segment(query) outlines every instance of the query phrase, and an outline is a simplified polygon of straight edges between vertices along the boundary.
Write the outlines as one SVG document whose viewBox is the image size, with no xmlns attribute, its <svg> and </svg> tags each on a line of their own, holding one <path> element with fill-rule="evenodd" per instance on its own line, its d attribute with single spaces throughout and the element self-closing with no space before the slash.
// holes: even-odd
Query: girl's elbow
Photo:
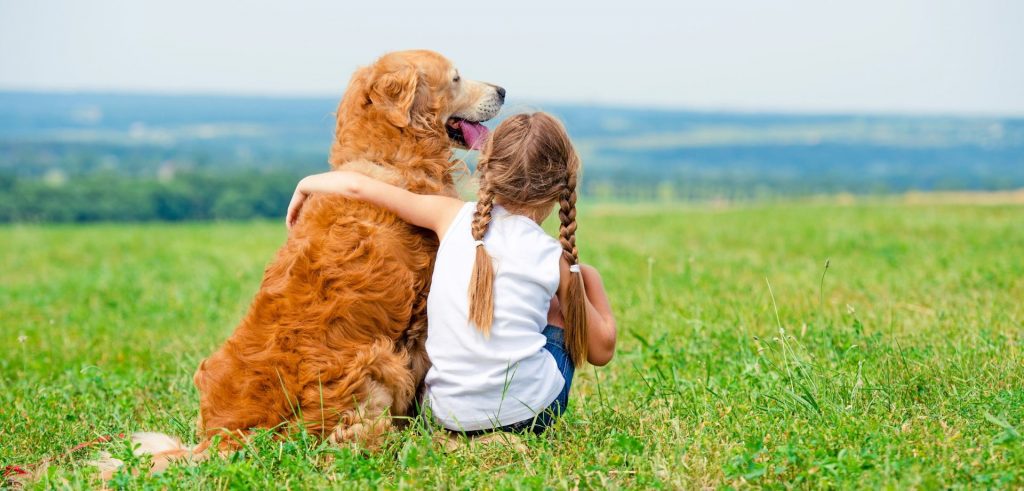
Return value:
<svg viewBox="0 0 1024 491">
<path fill-rule="evenodd" d="M 611 361 L 614 356 L 616 343 L 616 338 L 613 330 L 610 336 L 606 337 L 594 345 L 588 354 L 588 361 L 591 365 L 598 366 L 605 366 Z"/>
<path fill-rule="evenodd" d="M 610 350 L 608 351 L 603 351 L 596 353 L 589 353 L 588 359 L 588 363 L 594 366 L 598 367 L 602 367 L 607 365 L 612 359 L 614 354 L 614 350 Z"/>
</svg>

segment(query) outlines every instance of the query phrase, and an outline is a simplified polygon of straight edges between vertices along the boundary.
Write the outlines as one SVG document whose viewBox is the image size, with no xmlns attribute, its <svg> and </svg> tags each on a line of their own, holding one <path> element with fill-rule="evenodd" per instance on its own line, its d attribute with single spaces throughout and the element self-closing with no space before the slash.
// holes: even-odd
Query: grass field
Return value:
<svg viewBox="0 0 1024 491">
<path fill-rule="evenodd" d="M 326 447 L 300 435 L 284 442 L 260 437 L 243 454 L 153 476 L 120 474 L 112 484 L 125 487 L 296 488 L 321 487 L 454 488 L 677 488 L 745 486 L 872 488 L 1023 487 L 1024 476 L 1024 207 L 1010 206 L 860 204 L 856 205 L 781 205 L 728 209 L 584 208 L 580 237 L 583 259 L 602 270 L 619 319 L 620 339 L 617 356 L 606 369 L 583 369 L 574 385 L 570 413 L 547 435 L 525 438 L 526 452 L 500 444 L 444 450 L 422 431 L 405 430 L 378 453 Z M 193 443 L 197 398 L 190 379 L 196 364 L 230 333 L 258 285 L 262 269 L 285 235 L 280 223 L 171 225 L 17 226 L 0 229 L 0 465 L 31 463 L 103 434 L 147 430 L 167 432 Z M 32 487 L 98 487 L 99 481 L 85 462 L 102 448 L 123 456 L 125 444 L 113 443 L 56 460 Z"/>
</svg>

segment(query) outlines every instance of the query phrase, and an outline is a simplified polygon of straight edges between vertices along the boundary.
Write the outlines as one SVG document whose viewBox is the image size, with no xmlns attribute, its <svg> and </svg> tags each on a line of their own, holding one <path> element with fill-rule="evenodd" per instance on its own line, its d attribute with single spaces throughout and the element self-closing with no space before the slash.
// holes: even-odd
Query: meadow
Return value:
<svg viewBox="0 0 1024 491">
<path fill-rule="evenodd" d="M 328 447 L 301 433 L 282 441 L 261 434 L 241 453 L 191 466 L 177 466 L 158 476 L 130 472 L 145 464 L 134 459 L 110 484 L 125 488 L 611 488 L 793 487 L 798 488 L 1021 488 L 1024 480 L 1024 207 L 1008 205 L 914 205 L 882 201 L 855 204 L 795 203 L 740 207 L 596 206 L 581 210 L 580 239 L 583 260 L 602 270 L 619 322 L 618 354 L 608 367 L 578 371 L 568 415 L 548 434 L 524 437 L 525 450 L 501 442 L 444 449 L 419 425 L 395 434 L 381 451 Z M 143 430 L 162 431 L 193 443 L 198 398 L 190 380 L 194 368 L 231 332 L 257 288 L 263 268 L 286 234 L 279 222 L 14 226 L 0 227 L 0 466 L 30 464 L 102 435 Z M 87 461 L 103 449 L 121 457 L 131 453 L 121 440 L 55 459 L 29 488 L 93 488 L 101 485 Z"/>
</svg>

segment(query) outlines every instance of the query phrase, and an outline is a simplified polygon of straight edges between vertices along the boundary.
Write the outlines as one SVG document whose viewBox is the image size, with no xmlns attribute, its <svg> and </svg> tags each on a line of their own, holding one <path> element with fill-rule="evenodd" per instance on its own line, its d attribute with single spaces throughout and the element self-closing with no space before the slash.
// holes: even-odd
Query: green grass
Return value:
<svg viewBox="0 0 1024 491">
<path fill-rule="evenodd" d="M 125 487 L 300 488 L 316 487 L 505 488 L 661 488 L 742 486 L 875 488 L 1024 487 L 1024 207 L 863 205 L 786 205 L 730 209 L 584 208 L 580 237 L 583 259 L 602 270 L 618 316 L 620 340 L 616 357 L 606 369 L 583 369 L 574 385 L 571 411 L 550 433 L 526 439 L 526 453 L 501 445 L 444 451 L 421 431 L 404 430 L 377 453 L 327 447 L 299 435 L 283 442 L 262 435 L 242 454 L 154 476 L 123 474 L 112 484 Z M 0 465 L 31 463 L 103 434 L 147 430 L 168 432 L 193 443 L 197 398 L 190 379 L 196 364 L 230 333 L 257 287 L 264 266 L 285 236 L 279 223 L 0 227 Z M 86 462 L 100 447 L 55 461 L 34 487 L 96 487 L 99 483 Z M 124 455 L 124 443 L 101 447 Z"/>
</svg>

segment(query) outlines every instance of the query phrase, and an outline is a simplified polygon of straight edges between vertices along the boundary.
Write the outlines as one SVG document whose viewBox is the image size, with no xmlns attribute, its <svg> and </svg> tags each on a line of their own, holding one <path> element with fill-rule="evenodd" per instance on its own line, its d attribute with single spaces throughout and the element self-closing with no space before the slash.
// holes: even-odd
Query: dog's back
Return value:
<svg viewBox="0 0 1024 491">
<path fill-rule="evenodd" d="M 410 327 L 420 331 L 425 320 L 425 295 L 436 240 L 379 208 L 333 196 L 311 197 L 296 228 L 265 272 L 263 282 L 245 318 L 225 344 L 202 363 L 194 378 L 201 395 L 202 424 L 208 436 L 228 430 L 278 426 L 283 423 L 302 422 L 312 431 L 328 434 L 340 425 L 352 426 L 372 411 L 374 418 L 389 408 L 392 413 L 406 414 L 421 374 L 412 371 L 411 357 L 422 357 L 422 349 L 405 341 Z"/>
</svg>

